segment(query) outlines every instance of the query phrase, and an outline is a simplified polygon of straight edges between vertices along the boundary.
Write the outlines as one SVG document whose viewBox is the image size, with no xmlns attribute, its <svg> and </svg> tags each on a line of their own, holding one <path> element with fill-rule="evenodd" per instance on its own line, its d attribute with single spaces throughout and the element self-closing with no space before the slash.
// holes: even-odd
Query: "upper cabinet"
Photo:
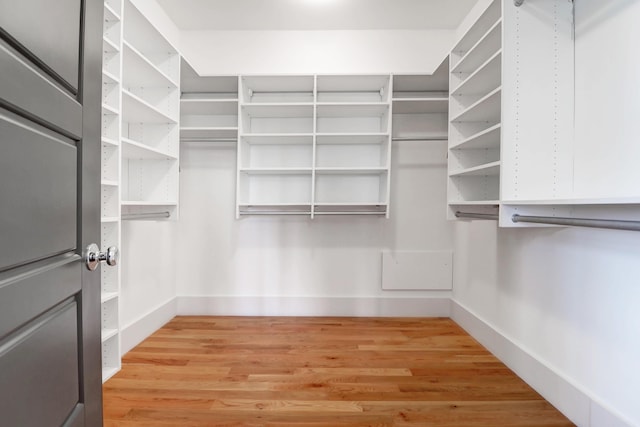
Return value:
<svg viewBox="0 0 640 427">
<path fill-rule="evenodd" d="M 124 1 L 123 30 L 122 113 L 122 213 L 130 219 L 161 218 L 177 219 L 178 207 L 179 140 L 180 98 L 179 82 L 180 60 L 178 52 L 129 0 Z"/>
</svg>

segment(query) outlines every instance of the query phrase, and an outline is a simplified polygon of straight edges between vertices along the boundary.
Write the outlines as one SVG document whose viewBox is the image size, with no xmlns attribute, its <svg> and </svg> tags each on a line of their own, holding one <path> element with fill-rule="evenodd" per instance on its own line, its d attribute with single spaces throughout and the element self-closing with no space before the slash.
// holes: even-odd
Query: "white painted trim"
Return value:
<svg viewBox="0 0 640 427">
<path fill-rule="evenodd" d="M 556 370 L 495 328 L 467 307 L 452 299 L 451 304 L 451 318 L 477 340 L 573 422 L 582 427 L 632 427 L 632 423 L 624 421 L 623 417 L 601 403 L 580 386 L 574 383 Z"/>
<path fill-rule="evenodd" d="M 450 297 L 413 297 L 409 298 L 399 297 L 283 297 L 275 296 L 271 297 L 249 296 L 178 296 L 177 301 L 177 315 L 221 315 L 244 316 L 340 316 L 375 317 L 450 317 Z"/>
<path fill-rule="evenodd" d="M 171 298 L 166 302 L 159 305 L 122 328 L 121 335 L 121 355 L 127 354 L 126 353 L 155 332 L 176 316 L 177 312 L 176 308 L 177 306 L 176 298 Z"/>
</svg>

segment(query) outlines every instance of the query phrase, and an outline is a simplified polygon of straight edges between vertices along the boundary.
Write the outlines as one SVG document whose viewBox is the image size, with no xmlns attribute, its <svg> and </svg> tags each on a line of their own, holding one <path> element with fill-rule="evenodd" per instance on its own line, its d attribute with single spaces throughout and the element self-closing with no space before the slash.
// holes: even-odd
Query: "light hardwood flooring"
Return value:
<svg viewBox="0 0 640 427">
<path fill-rule="evenodd" d="M 123 369 L 104 385 L 104 407 L 105 427 L 224 426 L 278 427 L 409 426 L 465 427 L 482 426 L 569 426 L 574 425 L 450 319 L 376 318 L 186 317 L 177 317 L 126 355 L 123 360 Z"/>
</svg>

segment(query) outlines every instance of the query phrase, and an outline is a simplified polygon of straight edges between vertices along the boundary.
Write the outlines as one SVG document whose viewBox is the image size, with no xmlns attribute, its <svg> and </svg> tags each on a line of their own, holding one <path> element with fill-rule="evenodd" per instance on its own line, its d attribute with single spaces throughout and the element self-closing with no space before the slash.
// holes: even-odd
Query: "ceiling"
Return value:
<svg viewBox="0 0 640 427">
<path fill-rule="evenodd" d="M 478 0 L 157 0 L 181 30 L 382 30 L 386 29 L 394 30 L 455 29 Z"/>
</svg>

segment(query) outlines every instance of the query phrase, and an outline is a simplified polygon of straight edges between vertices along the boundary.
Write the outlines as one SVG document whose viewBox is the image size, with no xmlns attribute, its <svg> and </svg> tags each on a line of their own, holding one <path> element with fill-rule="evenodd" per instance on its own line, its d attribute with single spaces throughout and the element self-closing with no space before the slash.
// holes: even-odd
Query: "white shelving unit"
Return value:
<svg viewBox="0 0 640 427">
<path fill-rule="evenodd" d="M 455 45 L 450 55 L 450 82 L 449 123 L 448 190 L 449 218 L 454 218 L 456 212 L 499 214 L 501 226 L 531 226 L 527 224 L 514 224 L 504 216 L 509 209 L 501 208 L 505 199 L 511 207 L 520 198 L 526 206 L 528 200 L 546 199 L 549 204 L 555 198 L 570 198 L 572 182 L 572 159 L 569 152 L 573 135 L 573 105 L 565 100 L 573 100 L 573 31 L 572 4 L 561 0 L 542 0 L 534 5 L 526 2 L 517 8 L 511 0 L 493 0 Z M 520 213 L 529 211 L 523 206 L 518 208 Z M 558 213 L 550 210 L 550 216 Z"/>
<path fill-rule="evenodd" d="M 122 131 L 121 145 L 122 169 L 121 212 L 126 215 L 149 214 L 160 214 L 154 219 L 162 219 L 165 213 L 170 220 L 178 217 L 179 156 L 180 60 L 178 52 L 129 0 L 124 0 L 122 50 Z"/>
<path fill-rule="evenodd" d="M 238 137 L 238 76 L 199 76 L 183 58 L 181 62 L 181 86 L 180 115 L 180 137 L 181 143 L 200 143 L 210 145 L 236 145 Z"/>
<path fill-rule="evenodd" d="M 109 246 L 121 247 L 120 201 L 121 195 L 121 144 L 120 140 L 122 101 L 121 95 L 122 83 L 122 0 L 107 0 L 104 4 L 102 98 L 101 184 L 101 247 L 104 251 Z M 120 370 L 120 337 L 119 314 L 121 266 L 117 265 L 113 267 L 101 267 L 102 354 L 103 370 L 102 374 L 103 382 Z"/>
<path fill-rule="evenodd" d="M 447 115 L 449 107 L 449 64 L 447 57 L 432 75 L 393 75 L 393 139 L 397 141 L 407 140 L 420 141 L 446 141 L 448 137 L 448 119 Z"/>
<path fill-rule="evenodd" d="M 454 218 L 457 210 L 462 206 L 474 206 L 474 212 L 497 212 L 500 196 L 502 94 L 502 0 L 494 0 L 470 28 L 455 45 L 450 55 L 449 138 L 448 175 L 448 188 L 449 218 Z"/>
<path fill-rule="evenodd" d="M 389 76 L 240 76 L 239 134 L 237 175 L 237 216 L 262 214 L 303 215 L 352 214 L 372 214 L 384 216 L 388 214 L 391 116 L 390 94 L 391 82 Z"/>
</svg>

